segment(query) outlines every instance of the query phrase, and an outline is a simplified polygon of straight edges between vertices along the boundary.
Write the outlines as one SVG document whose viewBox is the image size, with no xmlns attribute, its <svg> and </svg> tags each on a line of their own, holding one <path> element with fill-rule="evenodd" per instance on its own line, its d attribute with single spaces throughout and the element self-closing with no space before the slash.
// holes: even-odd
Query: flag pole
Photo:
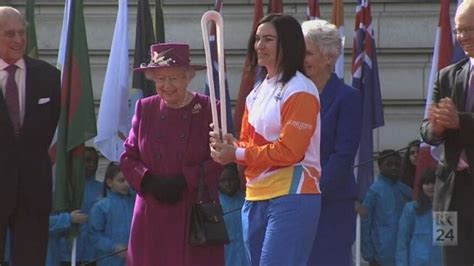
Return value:
<svg viewBox="0 0 474 266">
<path fill-rule="evenodd" d="M 71 257 L 71 266 L 76 266 L 77 245 L 77 237 L 74 237 L 72 244 Z"/>
<path fill-rule="evenodd" d="M 361 262 L 361 219 L 359 214 L 357 214 L 356 223 L 356 257 L 355 266 L 360 266 Z"/>
<path fill-rule="evenodd" d="M 361 163 L 369 160 L 373 160 L 373 130 L 384 125 L 383 107 L 381 94 L 374 35 L 372 24 L 371 8 L 369 0 L 357 0 L 353 45 L 352 76 L 352 86 L 362 92 L 363 110 L 361 128 L 361 135 L 358 152 L 356 158 L 356 163 L 357 167 L 356 176 L 358 192 L 358 200 L 362 200 L 371 183 L 373 182 L 373 162 L 365 164 L 361 167 Z M 361 218 L 358 213 L 356 220 L 356 265 L 360 265 L 361 258 Z"/>
</svg>

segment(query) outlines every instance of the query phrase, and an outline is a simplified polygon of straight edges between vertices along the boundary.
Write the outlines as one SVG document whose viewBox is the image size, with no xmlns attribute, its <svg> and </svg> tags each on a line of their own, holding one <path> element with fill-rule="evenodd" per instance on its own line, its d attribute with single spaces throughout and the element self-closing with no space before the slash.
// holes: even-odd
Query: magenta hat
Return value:
<svg viewBox="0 0 474 266">
<path fill-rule="evenodd" d="M 151 59 L 148 64 L 144 63 L 141 64 L 140 67 L 134 69 L 134 71 L 142 71 L 161 68 L 166 67 L 177 67 L 192 68 L 196 70 L 202 70 L 207 68 L 203 65 L 194 65 L 190 64 L 189 51 L 189 45 L 182 43 L 160 43 L 158 44 L 154 44 L 150 46 L 150 55 Z"/>
</svg>

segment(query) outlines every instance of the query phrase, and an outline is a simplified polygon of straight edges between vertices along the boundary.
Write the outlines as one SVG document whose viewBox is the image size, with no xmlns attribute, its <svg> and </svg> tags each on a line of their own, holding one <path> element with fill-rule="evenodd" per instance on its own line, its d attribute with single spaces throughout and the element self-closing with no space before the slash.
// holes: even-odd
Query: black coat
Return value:
<svg viewBox="0 0 474 266">
<path fill-rule="evenodd" d="M 25 109 L 22 129 L 19 138 L 15 137 L 13 128 L 8 113 L 7 107 L 2 93 L 0 93 L 0 209 L 0 215 L 9 216 L 20 201 L 22 206 L 27 211 L 38 214 L 49 214 L 52 202 L 52 172 L 50 159 L 48 152 L 59 118 L 60 108 L 60 72 L 52 66 L 42 61 L 25 57 L 26 72 L 25 83 Z"/>
<path fill-rule="evenodd" d="M 462 150 L 465 149 L 467 160 L 469 165 L 471 182 L 474 182 L 474 108 L 467 112 L 465 110 L 465 102 L 470 72 L 470 66 L 469 59 L 465 59 L 446 67 L 439 71 L 437 79 L 434 85 L 433 95 L 432 99 L 433 103 L 438 103 L 443 97 L 451 97 L 457 108 L 459 115 L 460 129 L 448 129 L 441 138 L 437 138 L 431 134 L 428 119 L 424 120 L 421 127 L 421 134 L 424 141 L 432 145 L 437 145 L 444 144 L 444 157 L 437 171 L 437 177 L 435 187 L 435 192 L 433 209 L 436 211 L 445 211 L 449 210 L 450 203 L 452 198 L 457 167 Z"/>
</svg>

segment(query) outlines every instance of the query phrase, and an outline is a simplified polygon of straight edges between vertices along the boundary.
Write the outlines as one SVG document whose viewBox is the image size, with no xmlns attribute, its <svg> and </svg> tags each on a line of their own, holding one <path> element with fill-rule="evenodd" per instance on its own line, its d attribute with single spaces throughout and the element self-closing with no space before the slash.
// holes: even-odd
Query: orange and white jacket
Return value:
<svg viewBox="0 0 474 266">
<path fill-rule="evenodd" d="M 281 82 L 277 82 L 280 76 L 265 80 L 251 91 L 247 97 L 246 106 L 242 120 L 240 140 L 237 144 L 236 155 L 237 162 L 247 166 L 245 173 L 247 181 L 246 199 L 251 201 L 258 200 L 265 200 L 289 194 L 320 194 L 319 181 L 321 172 L 320 159 L 320 105 L 318 92 L 314 84 L 305 76 L 298 71 L 295 76 L 283 86 Z"/>
</svg>

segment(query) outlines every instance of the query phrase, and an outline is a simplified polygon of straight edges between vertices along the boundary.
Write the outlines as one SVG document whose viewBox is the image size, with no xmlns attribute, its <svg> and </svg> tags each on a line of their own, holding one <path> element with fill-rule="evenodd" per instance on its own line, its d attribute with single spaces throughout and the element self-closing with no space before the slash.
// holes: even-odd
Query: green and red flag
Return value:
<svg viewBox="0 0 474 266">
<path fill-rule="evenodd" d="M 27 36 L 26 55 L 27 55 L 34 58 L 38 58 L 38 51 L 36 33 L 34 14 L 35 12 L 35 0 L 27 0 L 26 5 L 25 11 L 26 15 L 26 19 L 28 23 L 27 30 Z"/>
<path fill-rule="evenodd" d="M 60 54 L 64 54 L 64 60 L 62 69 L 61 110 L 58 126 L 56 149 L 56 166 L 54 188 L 53 211 L 71 211 L 81 208 L 84 189 L 85 174 L 84 153 L 84 143 L 94 137 L 97 133 L 90 68 L 83 10 L 83 0 L 68 0 L 66 4 L 67 10 L 67 20 L 65 34 L 66 41 Z"/>
</svg>

